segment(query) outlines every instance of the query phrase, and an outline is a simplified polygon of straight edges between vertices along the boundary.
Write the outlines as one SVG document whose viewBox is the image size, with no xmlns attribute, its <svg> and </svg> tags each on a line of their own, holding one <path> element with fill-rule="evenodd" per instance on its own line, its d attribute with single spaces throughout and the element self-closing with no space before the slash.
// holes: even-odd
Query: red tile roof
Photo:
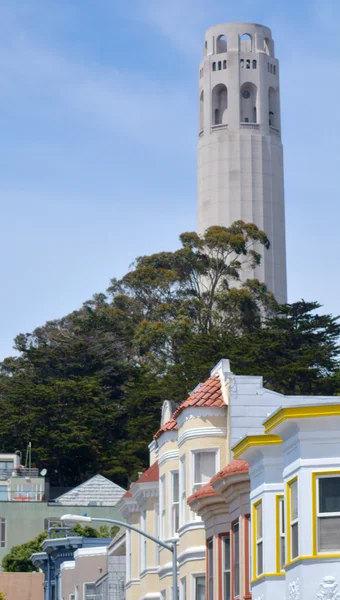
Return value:
<svg viewBox="0 0 340 600">
<path fill-rule="evenodd" d="M 209 377 L 205 383 L 199 385 L 199 386 L 188 398 L 185 402 L 183 402 L 173 415 L 175 419 L 182 411 L 188 407 L 197 407 L 202 406 L 213 407 L 221 407 L 225 406 L 222 395 L 221 384 L 218 374 L 214 374 L 213 376 Z"/>
<path fill-rule="evenodd" d="M 249 473 L 249 464 L 245 460 L 241 459 L 234 459 L 225 467 L 221 470 L 210 480 L 210 484 L 212 484 L 218 480 L 234 475 L 238 473 Z"/>
<path fill-rule="evenodd" d="M 159 472 L 158 461 L 157 461 L 147 469 L 135 483 L 138 484 L 145 483 L 154 482 L 159 480 Z"/>
<path fill-rule="evenodd" d="M 132 496 L 131 492 L 128 489 L 125 494 L 121 497 L 124 499 L 131 498 Z"/>
<path fill-rule="evenodd" d="M 178 426 L 176 420 L 172 418 L 163 425 L 157 432 L 154 436 L 154 438 L 155 440 L 159 438 L 162 434 L 163 432 L 177 430 L 178 428 Z"/>
<path fill-rule="evenodd" d="M 187 499 L 187 503 L 189 504 L 194 501 L 204 497 L 212 497 L 217 495 L 213 488 L 209 482 L 203 486 L 199 489 Z"/>
</svg>

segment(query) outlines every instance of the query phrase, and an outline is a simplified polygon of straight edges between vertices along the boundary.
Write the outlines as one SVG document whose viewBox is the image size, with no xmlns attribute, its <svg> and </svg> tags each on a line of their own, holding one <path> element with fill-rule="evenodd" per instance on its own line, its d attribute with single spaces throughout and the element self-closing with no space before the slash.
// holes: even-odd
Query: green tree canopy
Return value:
<svg viewBox="0 0 340 600">
<path fill-rule="evenodd" d="M 230 358 L 234 373 L 262 375 L 266 385 L 279 392 L 294 394 L 332 394 L 340 391 L 338 344 L 340 329 L 338 318 L 319 314 L 320 305 L 316 302 L 300 302 L 280 307 L 265 285 L 254 279 L 241 280 L 241 270 L 247 268 L 250 276 L 269 244 L 266 234 L 252 224 L 239 221 L 228 228 L 212 227 L 202 236 L 191 232 L 180 235 L 181 244 L 179 250 L 139 257 L 122 279 L 112 279 L 106 294 L 96 294 L 79 309 L 61 319 L 49 322 L 31 333 L 18 335 L 14 343 L 20 355 L 5 359 L 0 366 L 0 416 L 1 424 L 0 451 L 23 450 L 31 440 L 36 466 L 47 468 L 52 484 L 72 486 L 99 472 L 124 486 L 148 465 L 148 445 L 159 424 L 160 408 L 164 398 L 182 402 L 197 384 L 207 378 L 212 367 L 223 357 Z"/>
</svg>

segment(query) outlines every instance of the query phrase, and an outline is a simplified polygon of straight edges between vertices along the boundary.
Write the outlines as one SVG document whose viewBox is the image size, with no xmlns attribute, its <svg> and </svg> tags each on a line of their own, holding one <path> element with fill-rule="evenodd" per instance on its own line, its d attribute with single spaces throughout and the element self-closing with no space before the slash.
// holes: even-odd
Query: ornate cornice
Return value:
<svg viewBox="0 0 340 600">
<path fill-rule="evenodd" d="M 205 437 L 227 437 L 227 427 L 201 427 L 199 428 L 186 430 L 179 436 L 178 443 L 178 447 L 180 447 L 187 441 L 194 439 Z M 221 410 L 220 408 L 217 410 Z"/>
<path fill-rule="evenodd" d="M 193 419 L 209 417 L 224 416 L 227 410 L 227 406 L 216 407 L 198 406 L 189 406 L 182 411 L 177 417 L 178 428 L 180 429 L 186 421 Z"/>
</svg>

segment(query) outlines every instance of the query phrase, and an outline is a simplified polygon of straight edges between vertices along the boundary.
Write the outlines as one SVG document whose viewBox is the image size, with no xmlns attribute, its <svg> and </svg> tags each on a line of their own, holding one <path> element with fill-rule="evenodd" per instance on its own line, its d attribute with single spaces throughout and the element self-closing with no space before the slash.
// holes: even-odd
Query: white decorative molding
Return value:
<svg viewBox="0 0 340 600">
<path fill-rule="evenodd" d="M 174 460 L 179 460 L 179 451 L 177 450 L 171 450 L 173 451 L 168 451 L 166 452 L 159 458 L 158 463 L 159 467 L 163 466 L 167 461 Z"/>
<path fill-rule="evenodd" d="M 262 593 L 261 596 L 257 596 L 254 600 L 264 600 L 264 596 Z"/>
<path fill-rule="evenodd" d="M 178 446 L 180 447 L 187 441 L 194 439 L 205 437 L 227 437 L 227 427 L 201 427 L 199 428 L 186 430 L 179 436 L 178 441 Z"/>
<path fill-rule="evenodd" d="M 178 428 L 180 429 L 186 421 L 197 418 L 214 417 L 222 416 L 226 414 L 227 406 L 220 407 L 216 407 L 192 406 L 194 407 L 189 406 L 182 411 L 177 417 Z"/>
<path fill-rule="evenodd" d="M 317 595 L 317 600 L 340 600 L 340 590 L 339 585 L 336 579 L 332 576 L 325 576 L 321 582 L 319 587 L 319 591 Z"/>
<path fill-rule="evenodd" d="M 152 593 L 150 592 L 142 596 L 140 600 L 159 600 L 161 598 L 160 593 Z"/>
<path fill-rule="evenodd" d="M 167 563 L 159 567 L 158 572 L 159 578 L 162 579 L 172 574 L 172 566 L 173 568 L 172 561 L 171 563 Z"/>
<path fill-rule="evenodd" d="M 300 585 L 299 578 L 296 579 L 288 584 L 288 600 L 300 600 Z"/>
<path fill-rule="evenodd" d="M 136 585 L 140 585 L 140 579 L 133 579 L 125 583 L 125 589 L 129 589 L 131 586 Z"/>
<path fill-rule="evenodd" d="M 161 434 L 157 441 L 159 449 L 165 444 L 170 441 L 177 441 L 178 434 L 178 430 L 174 429 L 175 430 L 166 431 Z"/>
<path fill-rule="evenodd" d="M 201 521 L 191 521 L 181 526 L 178 531 L 179 536 L 181 536 L 186 533 L 186 532 L 200 529 L 204 529 L 204 525 L 203 521 L 199 520 Z"/>
<path fill-rule="evenodd" d="M 74 559 L 85 557 L 89 557 L 106 555 L 107 553 L 107 546 L 98 547 L 80 548 L 74 552 Z"/>
<path fill-rule="evenodd" d="M 190 547 L 178 555 L 178 562 L 180 567 L 186 563 L 188 562 L 200 560 L 205 560 L 206 556 L 206 547 L 204 546 L 199 546 L 195 547 Z"/>
</svg>

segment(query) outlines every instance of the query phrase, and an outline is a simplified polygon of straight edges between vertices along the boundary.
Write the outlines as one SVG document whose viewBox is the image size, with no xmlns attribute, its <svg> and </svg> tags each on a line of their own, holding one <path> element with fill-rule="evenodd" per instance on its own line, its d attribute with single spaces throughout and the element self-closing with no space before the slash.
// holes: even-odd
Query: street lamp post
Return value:
<svg viewBox="0 0 340 600">
<path fill-rule="evenodd" d="M 91 523 L 92 522 L 103 522 L 115 524 L 133 531 L 149 539 L 158 545 L 168 550 L 172 553 L 172 573 L 173 589 L 172 600 L 178 600 L 177 564 L 177 541 L 173 541 L 172 543 L 168 544 L 137 528 L 129 524 L 117 520 L 105 518 L 93 517 L 78 515 L 66 514 L 61 517 L 61 521 L 70 524 L 81 522 Z"/>
</svg>

